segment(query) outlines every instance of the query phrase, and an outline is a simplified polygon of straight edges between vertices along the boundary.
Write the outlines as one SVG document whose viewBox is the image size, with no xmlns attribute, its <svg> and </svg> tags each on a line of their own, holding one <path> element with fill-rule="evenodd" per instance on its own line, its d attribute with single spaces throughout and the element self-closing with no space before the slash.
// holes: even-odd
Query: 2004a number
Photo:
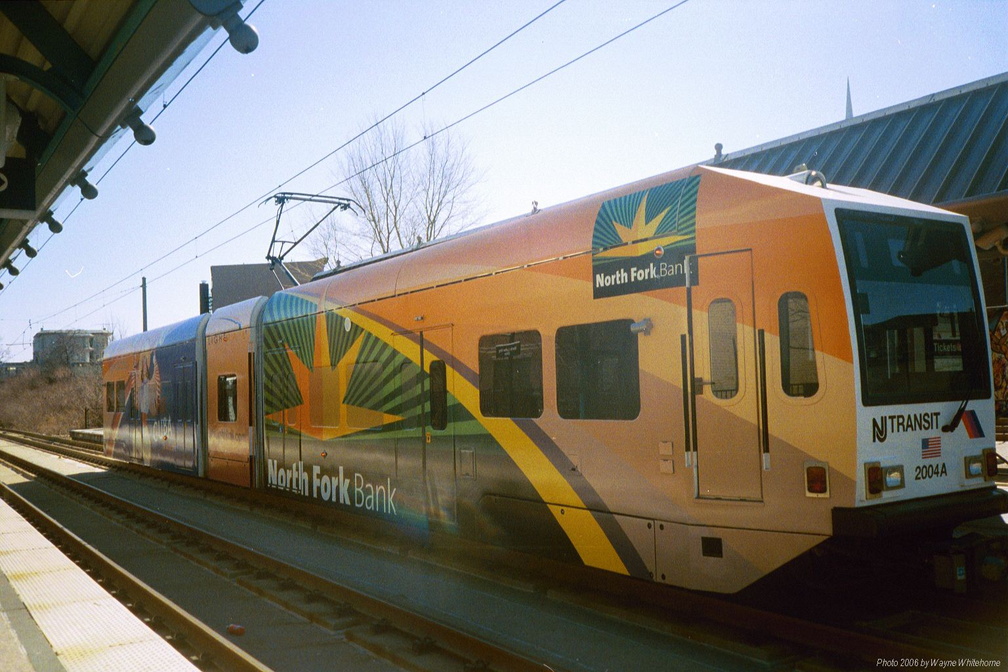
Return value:
<svg viewBox="0 0 1008 672">
<path fill-rule="evenodd" d="M 945 463 L 933 464 L 919 465 L 915 467 L 915 472 L 914 480 L 924 480 L 937 477 L 942 477 L 947 476 L 947 468 Z"/>
</svg>

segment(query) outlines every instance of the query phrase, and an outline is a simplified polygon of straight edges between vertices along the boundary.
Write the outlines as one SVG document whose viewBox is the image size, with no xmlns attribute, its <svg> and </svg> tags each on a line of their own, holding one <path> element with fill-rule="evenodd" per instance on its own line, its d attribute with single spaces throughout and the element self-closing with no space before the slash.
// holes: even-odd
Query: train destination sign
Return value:
<svg viewBox="0 0 1008 672">
<path fill-rule="evenodd" d="M 696 205 L 700 176 L 695 176 L 604 202 L 600 208 L 593 230 L 593 297 L 597 299 L 671 287 L 686 286 L 686 257 L 696 253 Z"/>
</svg>

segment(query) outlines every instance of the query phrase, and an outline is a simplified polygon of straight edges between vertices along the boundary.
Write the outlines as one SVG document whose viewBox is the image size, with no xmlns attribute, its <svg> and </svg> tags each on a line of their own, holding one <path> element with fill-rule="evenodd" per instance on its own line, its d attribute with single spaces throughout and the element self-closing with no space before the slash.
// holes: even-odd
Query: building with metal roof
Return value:
<svg viewBox="0 0 1008 672">
<path fill-rule="evenodd" d="M 793 173 L 801 164 L 825 174 L 831 182 L 875 190 L 916 201 L 956 210 L 980 210 L 992 201 L 1003 202 L 1008 195 L 1008 72 L 1001 75 L 942 92 L 735 153 L 723 155 L 716 163 L 725 167 L 778 175 Z"/>
<path fill-rule="evenodd" d="M 716 155 L 708 164 L 776 175 L 795 173 L 802 165 L 823 174 L 829 182 L 870 189 L 959 212 L 970 217 L 980 259 L 988 306 L 1003 307 L 1008 306 L 1008 72 L 938 93 L 734 153 Z"/>
</svg>

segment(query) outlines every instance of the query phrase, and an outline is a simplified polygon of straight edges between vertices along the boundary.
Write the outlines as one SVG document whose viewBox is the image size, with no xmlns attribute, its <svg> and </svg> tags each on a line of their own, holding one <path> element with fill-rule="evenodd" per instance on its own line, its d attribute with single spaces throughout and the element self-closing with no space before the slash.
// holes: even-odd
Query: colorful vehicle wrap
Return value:
<svg viewBox="0 0 1008 672">
<path fill-rule="evenodd" d="M 233 350 L 223 351 L 214 327 L 207 330 L 208 390 L 234 384 L 248 391 L 249 425 L 230 437 L 209 432 L 210 476 L 230 481 L 248 465 L 250 482 L 282 494 L 389 521 L 411 536 L 425 536 L 431 529 L 658 582 L 723 592 L 737 591 L 839 533 L 868 536 L 942 526 L 1008 509 L 1005 496 L 993 487 L 985 453 L 993 448 L 993 404 L 989 350 L 967 221 L 953 214 L 861 190 L 811 186 L 784 179 L 701 166 L 661 176 L 413 249 L 351 266 L 243 309 Z M 208 406 L 233 416 L 219 391 Z"/>
</svg>

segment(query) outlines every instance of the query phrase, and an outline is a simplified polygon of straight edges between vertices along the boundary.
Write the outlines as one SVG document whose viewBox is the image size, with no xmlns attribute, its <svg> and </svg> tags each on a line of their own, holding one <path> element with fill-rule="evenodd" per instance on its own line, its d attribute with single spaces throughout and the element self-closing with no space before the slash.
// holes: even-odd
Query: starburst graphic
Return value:
<svg viewBox="0 0 1008 672">
<path fill-rule="evenodd" d="M 617 221 L 612 221 L 617 233 L 624 243 L 632 243 L 653 238 L 657 233 L 658 228 L 671 208 L 667 207 L 651 220 L 647 220 L 646 212 L 647 206 L 647 194 L 645 194 L 637 208 L 632 222 L 629 226 Z"/>
<path fill-rule="evenodd" d="M 636 210 L 632 222 L 628 225 L 613 220 L 612 225 L 623 244 L 595 255 L 601 257 L 637 257 L 653 253 L 656 248 L 674 244 L 679 241 L 686 240 L 689 236 L 676 234 L 657 237 L 658 231 L 672 207 L 666 208 L 648 221 L 646 214 L 647 198 L 645 194 Z"/>
<path fill-rule="evenodd" d="M 351 345 L 335 364 L 330 359 L 328 324 L 323 313 L 318 313 L 315 319 L 313 356 L 311 368 L 305 364 L 289 346 L 284 346 L 295 384 L 303 401 L 296 406 L 268 414 L 267 418 L 311 437 L 323 440 L 337 438 L 401 420 L 400 416 L 348 404 L 341 393 L 347 391 L 364 337 L 364 332 L 358 335 Z"/>
<path fill-rule="evenodd" d="M 652 253 L 658 247 L 670 245 L 689 237 L 677 234 L 664 236 L 657 238 L 658 231 L 672 207 L 667 207 L 649 221 L 646 214 L 647 204 L 647 194 L 645 194 L 636 210 L 632 221 L 629 226 L 613 219 L 612 225 L 619 238 L 624 244 L 596 255 L 602 257 L 637 257 Z"/>
</svg>

